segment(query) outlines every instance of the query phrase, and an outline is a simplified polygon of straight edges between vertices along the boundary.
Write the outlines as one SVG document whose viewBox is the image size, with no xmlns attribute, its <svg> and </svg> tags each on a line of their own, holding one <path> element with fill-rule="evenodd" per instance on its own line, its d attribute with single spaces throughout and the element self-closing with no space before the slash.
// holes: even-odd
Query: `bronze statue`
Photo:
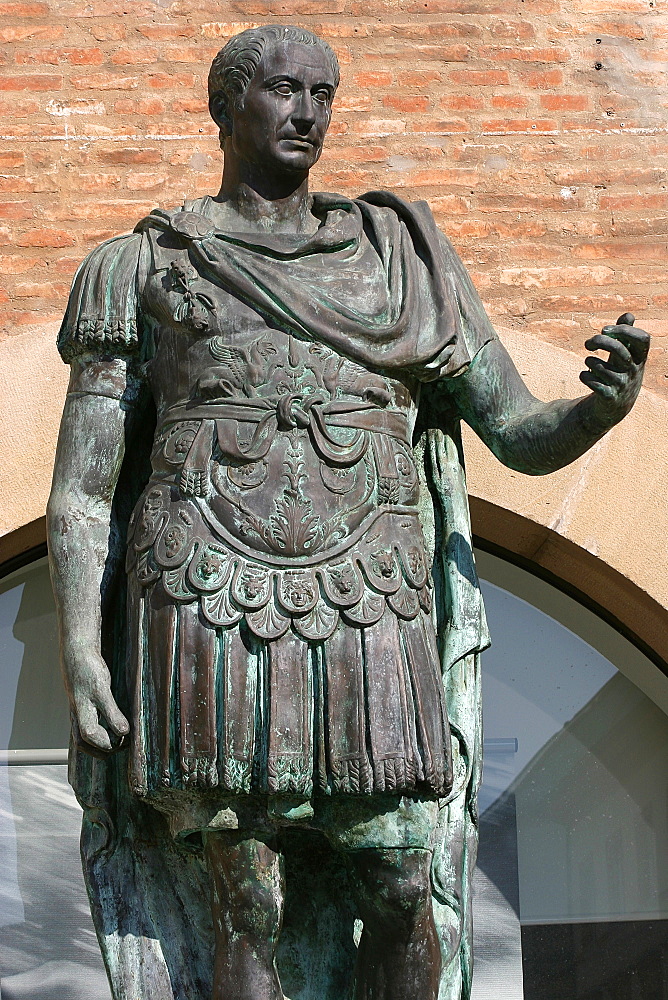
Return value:
<svg viewBox="0 0 668 1000">
<path fill-rule="evenodd" d="M 134 230 L 95 249 L 77 271 L 58 344 L 72 370 L 49 507 L 50 560 L 60 620 L 63 668 L 73 716 L 72 780 L 84 810 L 82 853 L 93 913 L 115 1000 L 460 1000 L 471 995 L 470 878 L 477 848 L 476 791 L 480 772 L 479 653 L 489 643 L 472 555 L 459 426 L 464 418 L 504 463 L 529 474 L 548 473 L 576 459 L 629 411 L 639 390 L 649 340 L 627 313 L 586 343 L 610 358 L 589 357 L 581 380 L 593 391 L 579 400 L 542 403 L 531 396 L 491 327 L 466 271 L 425 205 L 375 191 L 356 200 L 308 192 L 309 171 L 320 155 L 340 74 L 327 44 L 300 28 L 265 27 L 238 34 L 214 59 L 209 79 L 211 114 L 220 128 L 224 167 L 221 192 L 145 218 Z"/>
</svg>

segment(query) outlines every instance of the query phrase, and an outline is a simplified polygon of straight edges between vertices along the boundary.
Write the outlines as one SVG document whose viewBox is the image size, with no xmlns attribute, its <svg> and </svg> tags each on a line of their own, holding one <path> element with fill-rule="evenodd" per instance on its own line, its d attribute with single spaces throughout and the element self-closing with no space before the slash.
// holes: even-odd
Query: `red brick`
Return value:
<svg viewBox="0 0 668 1000">
<path fill-rule="evenodd" d="M 318 16 L 326 14 L 338 14 L 343 12 L 346 6 L 346 0 L 237 0 L 230 4 L 230 9 L 245 16 L 256 14 L 266 17 L 271 15 L 304 17 L 313 15 Z"/>
<path fill-rule="evenodd" d="M 503 47 L 480 47 L 478 54 L 481 59 L 488 59 L 505 62 L 509 61 L 516 61 L 542 63 L 566 63 L 570 57 L 566 49 L 554 47 L 542 48 L 533 48 L 511 47 Z"/>
<path fill-rule="evenodd" d="M 16 274 L 23 274 L 30 270 L 40 263 L 39 258 L 24 257 L 17 255 L 7 255 L 5 256 L 0 256 L 0 271 L 3 275 Z"/>
<path fill-rule="evenodd" d="M 17 202 L 12 201 L 8 202 L 0 202 L 0 219 L 10 219 L 18 221 L 22 221 L 34 217 L 34 211 L 31 203 L 27 201 Z"/>
<path fill-rule="evenodd" d="M 159 163 L 162 159 L 162 154 L 160 150 L 152 147 L 140 148 L 123 148 L 97 153 L 97 159 L 101 164 L 112 165 L 133 165 Z"/>
<path fill-rule="evenodd" d="M 44 283 L 28 282 L 22 282 L 15 285 L 13 291 L 14 295 L 19 298 L 39 298 L 49 300 L 62 300 L 66 299 L 69 291 L 69 285 L 65 283 L 58 283 L 48 282 Z"/>
<path fill-rule="evenodd" d="M 488 29 L 493 37 L 507 38 L 511 38 L 518 41 L 522 39 L 533 38 L 535 34 L 535 30 L 533 24 L 528 21 L 497 21 L 493 19 L 488 22 Z"/>
<path fill-rule="evenodd" d="M 151 203 L 132 200 L 119 199 L 115 200 L 77 201 L 73 203 L 58 206 L 51 214 L 56 220 L 71 221 L 81 220 L 85 221 L 106 219 L 133 220 L 133 224 L 153 207 Z M 62 245 L 73 245 L 71 244 L 58 244 Z"/>
<path fill-rule="evenodd" d="M 554 69 L 546 71 L 528 73 L 524 78 L 527 85 L 533 89 L 550 89 L 563 84 L 563 71 Z"/>
<path fill-rule="evenodd" d="M 422 59 L 440 62 L 464 62 L 469 58 L 471 51 L 467 45 L 463 44 L 458 44 L 446 46 L 429 44 L 417 45 L 414 48 L 415 53 Z"/>
<path fill-rule="evenodd" d="M 75 187 L 84 192 L 91 192 L 108 190 L 112 190 L 120 185 L 121 181 L 121 176 L 117 174 L 108 174 L 87 173 L 78 175 L 75 181 Z"/>
<path fill-rule="evenodd" d="M 65 28 L 61 26 L 51 25 L 23 25 L 19 26 L 0 28 L 0 42 L 7 42 L 7 43 L 24 41 L 33 38 L 37 38 L 43 41 L 54 41 L 63 37 Z"/>
<path fill-rule="evenodd" d="M 468 237 L 479 238 L 487 238 L 492 232 L 492 228 L 491 223 L 473 219 L 469 219 L 460 222 L 454 221 L 447 224 L 447 234 L 450 236 L 464 238 Z"/>
<path fill-rule="evenodd" d="M 420 131 L 427 134 L 438 134 L 465 133 L 471 131 L 471 123 L 463 119 L 453 119 L 441 121 L 421 121 L 420 126 Z"/>
<path fill-rule="evenodd" d="M 479 194 L 477 203 L 479 210 L 496 212 L 501 211 L 528 212 L 536 212 L 556 210 L 560 212 L 578 210 L 582 208 L 580 200 L 574 195 L 566 198 L 555 195 L 524 194 Z"/>
<path fill-rule="evenodd" d="M 491 105 L 496 108 L 505 109 L 518 110 L 526 107 L 529 103 L 527 98 L 520 95 L 496 95 L 491 98 Z"/>
<path fill-rule="evenodd" d="M 154 89 L 173 89 L 194 88 L 196 84 L 196 77 L 191 73 L 179 73 L 175 74 L 159 73 L 152 73 L 147 76 L 144 82 Z"/>
<path fill-rule="evenodd" d="M 178 62 L 193 63 L 208 70 L 208 65 L 217 53 L 218 47 L 191 45 L 193 46 L 171 46 L 167 47 L 161 51 L 160 58 L 167 63 Z"/>
<path fill-rule="evenodd" d="M 449 73 L 450 77 L 453 82 L 469 86 L 489 86 L 510 85 L 510 80 L 508 72 L 503 70 L 456 70 Z"/>
<path fill-rule="evenodd" d="M 567 287 L 583 287 L 612 284 L 618 280 L 614 270 L 609 267 L 602 266 L 596 267 L 573 266 L 569 267 L 546 267 L 542 268 L 528 267 L 514 267 L 500 270 L 499 279 L 501 284 L 524 288 Z"/>
<path fill-rule="evenodd" d="M 558 131 L 557 123 L 553 120 L 531 119 L 527 118 L 514 120 L 508 119 L 501 119 L 486 121 L 481 123 L 483 129 L 486 133 L 502 135 L 516 132 L 520 133 L 534 131 L 541 133 L 549 133 Z"/>
<path fill-rule="evenodd" d="M 430 83 L 438 82 L 442 79 L 442 74 L 435 70 L 425 70 L 419 71 L 400 72 L 398 78 L 398 82 L 401 86 L 414 87 L 424 87 Z"/>
<path fill-rule="evenodd" d="M 15 239 L 17 246 L 28 247 L 51 247 L 55 248 L 75 245 L 77 241 L 71 233 L 62 230 L 46 228 L 33 229 Z"/>
<path fill-rule="evenodd" d="M 164 113 L 165 107 L 164 102 L 156 98 L 151 99 L 135 100 L 124 99 L 116 101 L 114 105 L 115 111 L 119 114 L 136 114 L 150 116 Z"/>
<path fill-rule="evenodd" d="M 88 29 L 95 39 L 99 41 L 117 41 L 122 40 L 126 37 L 127 33 L 126 27 L 121 23 L 101 23 L 93 22 Z"/>
<path fill-rule="evenodd" d="M 167 181 L 167 175 L 158 175 L 150 173 L 131 172 L 127 175 L 125 186 L 131 190 L 148 190 L 163 187 Z"/>
<path fill-rule="evenodd" d="M 419 113 L 427 111 L 429 104 L 429 100 L 426 96 L 407 97 L 403 97 L 392 95 L 386 95 L 383 99 L 383 105 L 403 113 Z"/>
<path fill-rule="evenodd" d="M 194 25 L 188 24 L 150 24 L 138 25 L 136 30 L 145 37 L 150 40 L 174 40 L 185 37 L 194 37 L 196 34 L 196 29 Z"/>
<path fill-rule="evenodd" d="M 130 90 L 135 89 L 139 86 L 140 78 L 135 76 L 130 77 L 107 73 L 98 73 L 85 76 L 71 77 L 71 84 L 77 89 L 110 90 Z"/>
<path fill-rule="evenodd" d="M 111 57 L 111 63 L 115 65 L 125 65 L 148 64 L 156 62 L 158 58 L 158 51 L 155 47 L 141 46 L 135 46 L 117 50 Z"/>
<path fill-rule="evenodd" d="M 373 28 L 369 25 L 356 21 L 353 23 L 338 23 L 326 22 L 322 24 L 314 25 L 311 29 L 319 36 L 326 38 L 356 38 L 367 37 L 372 34 L 378 35 L 378 31 Z M 206 24 L 202 26 L 202 34 L 209 37 L 213 37 L 213 35 L 208 35 L 207 29 L 214 27 Z M 227 27 L 224 25 L 218 25 L 217 27 Z M 255 26 L 253 21 L 249 26 Z"/>
<path fill-rule="evenodd" d="M 645 263 L 649 261 L 668 260 L 668 244 L 664 243 L 651 244 L 644 241 L 638 244 L 633 244 L 626 242 L 619 241 L 611 244 L 586 244 L 574 247 L 571 252 L 577 257 L 587 259 L 606 260 L 610 259 L 623 260 L 631 260 Z"/>
<path fill-rule="evenodd" d="M 468 0 L 419 0 L 405 8 L 408 12 L 418 14 L 480 14 L 481 7 L 479 2 L 468 2 Z M 504 5 L 500 3 L 496 4 L 486 1 L 484 10 L 486 14 L 504 14 Z M 359 4 L 361 10 L 369 6 L 363 2 Z"/>
<path fill-rule="evenodd" d="M 37 50 L 31 50 L 16 53 L 16 62 L 20 64 L 40 63 L 57 64 L 61 62 L 68 62 L 74 65 L 99 65 L 104 62 L 104 53 L 98 48 L 83 48 L 73 49 L 52 47 L 47 49 Z"/>
<path fill-rule="evenodd" d="M 470 208 L 469 203 L 465 198 L 457 195 L 444 195 L 429 199 L 432 210 L 436 216 L 464 215 L 468 213 Z"/>
<path fill-rule="evenodd" d="M 633 210 L 648 211 L 659 210 L 668 208 L 668 194 L 626 194 L 624 195 L 605 195 L 600 198 L 599 203 L 600 209 L 618 211 Z"/>
<path fill-rule="evenodd" d="M 0 16 L 5 16 L 18 18 L 27 17 L 47 17 L 50 13 L 49 8 L 47 3 L 32 2 L 33 3 L 9 2 L 0 2 Z"/>
<path fill-rule="evenodd" d="M 208 102 L 204 99 L 184 99 L 171 102 L 171 110 L 177 114 L 204 114 L 208 113 Z"/>
<path fill-rule="evenodd" d="M 641 311 L 646 305 L 646 301 L 643 297 L 615 294 L 594 296 L 585 294 L 581 295 L 554 295 L 545 297 L 535 304 L 541 309 L 547 312 L 583 312 L 610 313 L 623 307 L 632 311 Z"/>
<path fill-rule="evenodd" d="M 24 166 L 25 162 L 25 154 L 17 151 L 0 150 L 0 169 L 15 169 Z"/>
<path fill-rule="evenodd" d="M 0 304 L 7 304 L 10 300 L 9 294 L 6 289 L 0 288 Z"/>
<path fill-rule="evenodd" d="M 353 75 L 353 83 L 362 88 L 371 87 L 383 87 L 390 86 L 393 81 L 393 76 L 391 72 L 383 71 L 377 72 L 367 72 L 357 73 Z"/>
<path fill-rule="evenodd" d="M 44 324 L 46 322 L 54 322 L 62 320 L 62 311 L 55 312 L 31 311 L 9 310 L 0 311 L 0 324 L 4 325 L 10 330 L 16 326 Z"/>
<path fill-rule="evenodd" d="M 571 94 L 549 94 L 540 96 L 540 105 L 546 109 L 554 111 L 559 110 L 579 111 L 586 110 L 589 106 L 589 100 L 585 95 Z"/>
<path fill-rule="evenodd" d="M 25 193 L 37 193 L 54 192 L 59 189 L 59 183 L 55 178 L 47 176 L 41 175 L 34 177 L 28 177 L 20 175 L 8 175 L 0 176 L 0 191 L 14 194 Z"/>
<path fill-rule="evenodd" d="M 234 34 L 250 28 L 259 26 L 261 22 L 257 21 L 252 21 L 234 22 L 226 21 L 224 22 L 208 22 L 201 24 L 200 29 L 202 37 L 220 39 L 224 41 L 230 38 Z M 322 25 L 313 26 L 311 30 L 315 30 L 319 33 L 326 26 Z M 327 26 L 333 29 L 338 26 L 332 25 Z M 344 37 L 344 35 L 339 35 L 336 37 Z"/>
<path fill-rule="evenodd" d="M 484 102 L 482 98 L 476 97 L 466 94 L 460 95 L 448 95 L 442 98 L 440 102 L 441 106 L 445 108 L 450 108 L 456 110 L 476 110 L 484 108 Z"/>
<path fill-rule="evenodd" d="M 63 76 L 49 75 L 42 75 L 23 74 L 16 76 L 0 76 L 0 91 L 22 91 L 26 90 L 35 91 L 57 91 L 62 88 L 63 80 Z"/>
</svg>

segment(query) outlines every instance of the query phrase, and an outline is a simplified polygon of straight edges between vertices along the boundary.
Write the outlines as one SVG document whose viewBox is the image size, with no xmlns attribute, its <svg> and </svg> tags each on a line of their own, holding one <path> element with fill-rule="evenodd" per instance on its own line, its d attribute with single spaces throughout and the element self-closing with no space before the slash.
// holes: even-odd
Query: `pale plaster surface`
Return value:
<svg viewBox="0 0 668 1000">
<path fill-rule="evenodd" d="M 55 347 L 58 324 L 51 323 L 6 339 L 0 343 L 0 473 L 0 537 L 44 515 L 50 485 L 61 411 L 67 386 L 69 370 L 62 362 Z"/>
<path fill-rule="evenodd" d="M 562 471 L 545 477 L 528 477 L 504 468 L 470 431 L 465 434 L 470 494 L 520 515 L 542 528 L 547 528 L 600 559 L 668 610 L 668 575 L 665 570 L 668 532 L 668 401 L 644 390 L 632 414 L 609 434 L 585 457 Z M 58 324 L 49 324 L 0 342 L 0 374 L 4 391 L 0 396 L 0 562 L 8 557 L 2 546 L 2 537 L 43 516 L 49 490 L 61 411 L 69 372 L 54 348 Z M 586 351 L 580 356 L 516 332 L 501 330 L 501 336 L 531 390 L 541 399 L 578 396 L 584 391 L 578 377 Z M 495 543 L 503 545 L 502 523 Z"/>
<path fill-rule="evenodd" d="M 470 493 L 517 513 L 565 537 L 612 567 L 668 609 L 668 575 L 665 570 L 668 546 L 668 402 L 644 389 L 630 415 L 609 433 L 585 457 L 554 474 L 531 478 L 503 467 L 473 433 L 465 427 L 465 445 Z M 500 336 L 532 392 L 540 399 L 572 398 L 585 392 L 578 376 L 584 366 L 585 348 L 580 356 L 509 330 L 500 330 Z"/>
</svg>

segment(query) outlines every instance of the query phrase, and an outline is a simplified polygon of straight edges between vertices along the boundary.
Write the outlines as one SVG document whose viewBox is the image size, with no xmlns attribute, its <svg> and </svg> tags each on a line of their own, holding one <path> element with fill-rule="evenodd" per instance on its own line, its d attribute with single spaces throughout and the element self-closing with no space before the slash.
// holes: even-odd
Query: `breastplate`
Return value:
<svg viewBox="0 0 668 1000">
<path fill-rule="evenodd" d="M 199 598 L 204 616 L 214 625 L 231 625 L 244 616 L 252 631 L 262 638 L 276 638 L 292 624 L 305 639 L 321 639 L 332 632 L 340 615 L 356 626 L 379 620 L 387 602 L 399 616 L 412 618 L 431 601 L 418 510 L 418 479 L 410 444 L 412 399 L 405 384 L 368 371 L 321 344 L 299 340 L 285 332 L 265 329 L 246 339 L 212 330 L 197 339 L 187 358 L 190 382 L 188 397 L 171 403 L 161 411 L 152 454 L 153 475 L 131 521 L 127 564 L 145 586 L 160 578 L 168 594 L 177 602 Z"/>
</svg>

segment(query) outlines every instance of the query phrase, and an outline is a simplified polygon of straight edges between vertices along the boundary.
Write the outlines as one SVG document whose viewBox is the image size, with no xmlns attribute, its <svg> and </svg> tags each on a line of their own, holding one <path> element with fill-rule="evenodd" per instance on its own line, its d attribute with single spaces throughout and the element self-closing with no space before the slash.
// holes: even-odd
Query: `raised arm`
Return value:
<svg viewBox="0 0 668 1000">
<path fill-rule="evenodd" d="M 607 326 L 584 344 L 588 350 L 609 352 L 608 360 L 595 356 L 585 359 L 586 369 L 579 377 L 592 391 L 589 395 L 573 400 L 557 400 L 547 403 L 541 402 L 530 393 L 506 351 L 498 340 L 491 341 L 482 348 L 466 372 L 452 381 L 450 391 L 463 418 L 504 465 L 527 474 L 536 475 L 550 473 L 576 460 L 630 411 L 638 395 L 649 344 L 649 334 L 633 327 L 634 317 L 626 312 L 615 325 Z"/>
<path fill-rule="evenodd" d="M 128 395 L 134 395 L 124 359 L 86 365 L 75 361 L 61 424 L 52 488 L 47 510 L 47 527 L 51 573 L 60 632 L 61 660 L 65 684 L 76 724 L 82 739 L 98 751 L 112 751 L 129 731 L 129 725 L 112 696 L 109 670 L 101 654 L 101 635 L 103 579 L 118 546 L 111 537 L 112 501 L 125 451 L 132 406 L 128 409 Z M 93 391 L 87 391 L 93 382 Z"/>
</svg>

